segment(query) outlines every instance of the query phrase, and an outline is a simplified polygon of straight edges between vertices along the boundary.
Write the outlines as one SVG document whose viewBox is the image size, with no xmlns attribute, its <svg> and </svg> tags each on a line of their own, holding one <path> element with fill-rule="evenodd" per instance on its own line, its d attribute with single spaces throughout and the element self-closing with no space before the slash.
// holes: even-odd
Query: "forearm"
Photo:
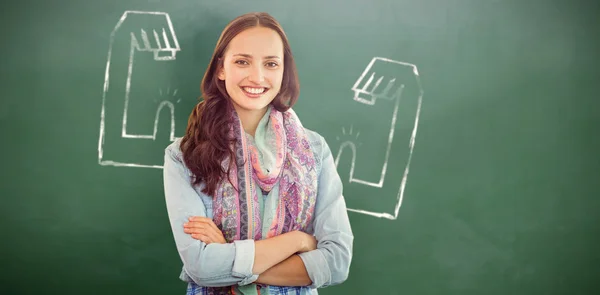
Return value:
<svg viewBox="0 0 600 295">
<path fill-rule="evenodd" d="M 297 255 L 292 255 L 280 263 L 261 273 L 256 281 L 256 283 L 278 286 L 307 286 L 312 283 L 307 272 L 304 264 L 301 258 Z"/>
<path fill-rule="evenodd" d="M 250 283 L 258 277 L 252 273 L 252 267 L 255 250 L 254 240 L 235 241 L 229 244 L 223 244 L 213 243 L 209 244 L 194 238 L 184 230 L 184 224 L 190 222 L 189 217 L 194 216 L 207 217 L 207 210 L 201 199 L 201 194 L 190 185 L 190 177 L 181 159 L 181 154 L 172 145 L 165 150 L 165 156 L 163 172 L 165 196 L 168 215 L 177 251 L 182 261 L 186 276 L 201 286 L 228 286 L 241 283 Z"/>
<path fill-rule="evenodd" d="M 252 272 L 259 275 L 278 264 L 297 252 L 301 251 L 305 244 L 300 232 L 295 231 L 286 233 L 267 239 L 255 241 L 255 251 L 254 262 Z"/>
</svg>

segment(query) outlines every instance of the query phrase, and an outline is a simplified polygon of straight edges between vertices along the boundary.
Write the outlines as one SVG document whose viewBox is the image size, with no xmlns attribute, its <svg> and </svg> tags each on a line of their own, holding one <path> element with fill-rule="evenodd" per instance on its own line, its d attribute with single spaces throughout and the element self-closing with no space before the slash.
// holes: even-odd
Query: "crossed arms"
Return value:
<svg viewBox="0 0 600 295">
<path fill-rule="evenodd" d="M 321 137 L 323 148 L 322 167 L 319 177 L 319 186 L 311 234 L 295 231 L 264 240 L 242 240 L 226 243 L 221 233 L 207 216 L 207 211 L 199 193 L 190 184 L 189 173 L 181 161 L 181 154 L 174 144 L 165 149 L 164 178 L 165 197 L 170 222 L 178 252 L 184 265 L 185 273 L 200 286 L 215 286 L 246 285 L 252 283 L 285 286 L 309 286 L 314 289 L 342 283 L 347 279 L 352 256 L 353 235 L 351 230 L 343 197 L 341 181 L 337 173 L 329 148 Z"/>
</svg>

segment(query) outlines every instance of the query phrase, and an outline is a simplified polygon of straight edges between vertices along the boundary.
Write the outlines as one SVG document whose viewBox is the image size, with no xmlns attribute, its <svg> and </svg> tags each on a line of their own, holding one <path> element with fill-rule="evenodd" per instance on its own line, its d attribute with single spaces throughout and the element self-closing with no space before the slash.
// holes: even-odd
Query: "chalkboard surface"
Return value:
<svg viewBox="0 0 600 295">
<path fill-rule="evenodd" d="M 350 275 L 344 284 L 319 290 L 325 294 L 593 294 L 600 276 L 600 117 L 599 8 L 592 1 L 390 0 L 364 1 L 143 1 L 139 0 L 105 1 L 62 0 L 3 3 L 0 15 L 2 28 L 0 126 L 1 133 L 0 284 L 4 294 L 185 294 L 185 284 L 177 279 L 181 267 L 168 222 L 162 187 L 163 148 L 184 133 L 188 115 L 200 96 L 199 83 L 221 30 L 234 16 L 251 11 L 267 11 L 278 19 L 288 34 L 300 73 L 301 95 L 295 109 L 306 127 L 322 134 L 330 145 L 345 186 L 344 192 L 355 237 L 354 255 Z"/>
</svg>

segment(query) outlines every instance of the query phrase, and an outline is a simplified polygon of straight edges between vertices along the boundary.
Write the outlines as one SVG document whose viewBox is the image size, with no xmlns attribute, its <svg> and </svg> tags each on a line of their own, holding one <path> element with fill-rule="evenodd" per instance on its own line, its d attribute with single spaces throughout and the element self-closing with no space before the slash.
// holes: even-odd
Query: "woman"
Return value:
<svg viewBox="0 0 600 295">
<path fill-rule="evenodd" d="M 227 25 L 219 39 L 201 84 L 203 99 L 192 111 L 184 137 L 173 142 L 165 149 L 164 184 L 167 209 L 177 249 L 183 264 L 180 278 L 188 283 L 188 294 L 317 294 L 317 288 L 338 284 L 346 280 L 351 262 L 353 237 L 342 193 L 342 184 L 336 170 L 330 149 L 322 136 L 303 127 L 292 108 L 299 94 L 299 85 L 294 60 L 286 35 L 276 20 L 266 13 L 250 13 L 238 17 Z"/>
</svg>

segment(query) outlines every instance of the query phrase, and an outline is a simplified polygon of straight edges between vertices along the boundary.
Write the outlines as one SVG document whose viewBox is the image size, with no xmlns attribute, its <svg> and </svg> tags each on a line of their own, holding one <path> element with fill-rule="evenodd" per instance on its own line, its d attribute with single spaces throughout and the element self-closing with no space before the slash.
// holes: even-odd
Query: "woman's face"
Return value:
<svg viewBox="0 0 600 295">
<path fill-rule="evenodd" d="M 256 113 L 261 116 L 280 90 L 284 72 L 283 55 L 283 43 L 277 32 L 271 29 L 262 27 L 254 27 L 243 31 L 233 38 L 229 44 L 223 56 L 223 65 L 218 74 L 219 80 L 224 80 L 227 92 L 232 99 L 234 107 L 238 113 Z"/>
</svg>

